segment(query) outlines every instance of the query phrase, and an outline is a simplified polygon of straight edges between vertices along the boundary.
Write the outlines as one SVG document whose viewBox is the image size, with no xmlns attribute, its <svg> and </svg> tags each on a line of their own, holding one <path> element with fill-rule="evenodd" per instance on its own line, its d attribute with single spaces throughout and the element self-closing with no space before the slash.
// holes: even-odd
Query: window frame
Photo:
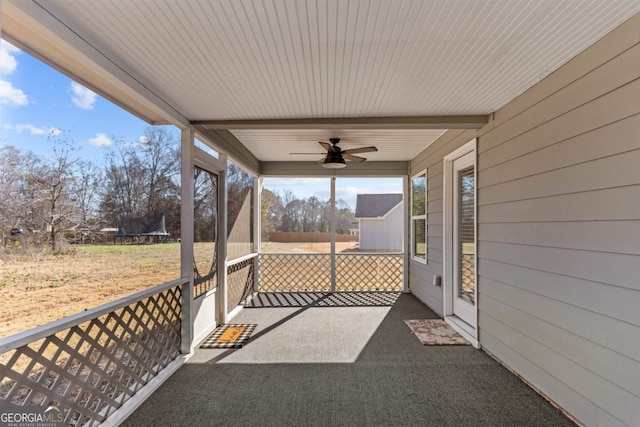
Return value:
<svg viewBox="0 0 640 427">
<path fill-rule="evenodd" d="M 420 263 L 427 264 L 428 257 L 427 242 L 427 181 L 427 169 L 424 169 L 411 177 L 410 190 L 410 234 L 411 248 L 410 246 L 411 259 Z M 413 206 L 415 190 L 414 189 L 414 182 L 416 178 L 424 177 L 424 213 L 419 215 L 414 214 Z M 415 223 L 419 220 L 424 220 L 424 243 L 425 247 L 424 254 L 424 258 L 416 255 L 415 251 L 416 243 L 415 228 L 416 230 Z"/>
</svg>

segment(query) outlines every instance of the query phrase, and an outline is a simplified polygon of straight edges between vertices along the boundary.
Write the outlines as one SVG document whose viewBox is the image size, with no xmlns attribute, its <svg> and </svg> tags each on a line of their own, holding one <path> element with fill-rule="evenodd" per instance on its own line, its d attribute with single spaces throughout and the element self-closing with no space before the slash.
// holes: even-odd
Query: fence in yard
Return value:
<svg viewBox="0 0 640 427">
<path fill-rule="evenodd" d="M 311 242 L 315 243 L 322 242 L 331 242 L 331 233 L 311 232 L 275 232 L 273 233 L 268 233 L 266 241 L 284 243 L 300 243 Z M 336 234 L 336 242 L 358 242 L 358 236 L 345 235 L 341 234 Z"/>
<path fill-rule="evenodd" d="M 177 280 L 144 291 L 123 299 L 0 340 L 0 404 L 11 404 L 21 406 L 55 406 L 62 412 L 65 424 L 74 426 L 95 425 L 103 422 L 154 378 L 180 354 L 181 335 L 182 287 L 189 282 Z"/>
</svg>

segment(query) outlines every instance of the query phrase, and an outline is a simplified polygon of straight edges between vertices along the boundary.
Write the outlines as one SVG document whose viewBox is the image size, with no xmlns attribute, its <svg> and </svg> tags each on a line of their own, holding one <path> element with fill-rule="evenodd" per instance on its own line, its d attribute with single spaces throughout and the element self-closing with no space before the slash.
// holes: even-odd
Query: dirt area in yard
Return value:
<svg viewBox="0 0 640 427">
<path fill-rule="evenodd" d="M 330 253 L 330 242 L 325 242 L 312 243 L 310 242 L 288 243 L 270 242 L 262 242 L 261 243 L 261 252 L 276 253 Z M 341 252 L 357 249 L 357 242 L 336 242 L 336 252 Z"/>
<path fill-rule="evenodd" d="M 39 259 L 17 258 L 0 259 L 0 337 L 4 337 L 98 306 L 179 277 L 180 267 L 180 243 L 150 245 L 134 245 L 76 246 L 71 254 L 59 255 L 48 255 Z"/>
<path fill-rule="evenodd" d="M 180 243 L 167 243 L 165 244 L 133 245 L 74 245 L 72 252 L 64 255 L 49 255 L 37 258 L 7 256 L 0 259 L 0 337 L 5 337 L 124 297 L 156 285 L 178 278 L 180 270 Z M 329 253 L 331 243 L 284 243 L 262 242 L 262 251 L 276 253 Z M 213 248 L 211 244 L 197 244 L 196 249 L 196 260 L 202 270 L 206 271 L 211 263 Z M 356 247 L 358 242 L 337 242 L 336 246 L 337 252 L 352 252 Z M 312 272 L 311 277 L 328 275 L 323 267 L 321 272 Z"/>
</svg>

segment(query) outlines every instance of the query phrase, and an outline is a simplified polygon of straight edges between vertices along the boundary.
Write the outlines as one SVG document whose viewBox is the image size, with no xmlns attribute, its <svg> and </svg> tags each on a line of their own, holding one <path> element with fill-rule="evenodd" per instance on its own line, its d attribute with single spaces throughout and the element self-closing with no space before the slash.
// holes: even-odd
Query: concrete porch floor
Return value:
<svg viewBox="0 0 640 427">
<path fill-rule="evenodd" d="M 404 323 L 405 319 L 437 318 L 438 316 L 409 294 L 402 294 L 386 302 L 367 303 L 366 298 L 338 298 L 320 294 L 310 306 L 290 299 L 290 303 L 255 304 L 264 308 L 246 308 L 229 323 L 258 323 L 249 344 L 238 350 L 197 350 L 194 356 L 155 392 L 123 425 L 128 426 L 549 426 L 572 426 L 572 422 L 487 354 L 470 346 L 422 346 Z"/>
</svg>

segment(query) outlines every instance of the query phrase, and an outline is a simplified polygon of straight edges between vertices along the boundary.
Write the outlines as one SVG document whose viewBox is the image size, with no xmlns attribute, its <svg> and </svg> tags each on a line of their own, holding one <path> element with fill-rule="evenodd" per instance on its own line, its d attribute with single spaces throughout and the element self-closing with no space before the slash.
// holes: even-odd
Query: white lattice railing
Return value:
<svg viewBox="0 0 640 427">
<path fill-rule="evenodd" d="M 331 254 L 300 254 L 272 254 L 260 254 L 259 283 L 260 292 L 299 291 L 331 291 Z M 336 282 L 335 291 L 401 291 L 403 287 L 403 254 L 359 253 L 335 254 Z"/>
<path fill-rule="evenodd" d="M 402 291 L 404 286 L 403 279 L 403 264 L 404 256 L 401 254 L 381 254 L 377 253 L 363 254 L 350 253 L 348 254 L 336 254 L 336 291 Z"/>
<path fill-rule="evenodd" d="M 304 254 L 261 254 L 259 260 L 259 288 L 261 292 L 288 291 L 331 291 L 331 254 L 316 254 L 306 253 Z"/>
<path fill-rule="evenodd" d="M 255 264 L 257 261 L 257 254 L 251 254 L 232 261 L 227 264 L 227 274 L 228 312 L 234 309 L 253 292 Z"/>
<path fill-rule="evenodd" d="M 462 298 L 471 303 L 473 303 L 474 298 L 475 286 L 475 254 L 462 254 L 462 262 L 459 267 L 460 269 L 459 273 L 461 278 L 462 286 L 461 290 Z"/>
<path fill-rule="evenodd" d="M 103 422 L 179 355 L 181 339 L 181 300 L 183 280 L 176 280 L 99 307 L 0 340 L 0 404 L 54 406 L 63 411 L 65 424 L 74 426 L 95 425 Z"/>
</svg>

